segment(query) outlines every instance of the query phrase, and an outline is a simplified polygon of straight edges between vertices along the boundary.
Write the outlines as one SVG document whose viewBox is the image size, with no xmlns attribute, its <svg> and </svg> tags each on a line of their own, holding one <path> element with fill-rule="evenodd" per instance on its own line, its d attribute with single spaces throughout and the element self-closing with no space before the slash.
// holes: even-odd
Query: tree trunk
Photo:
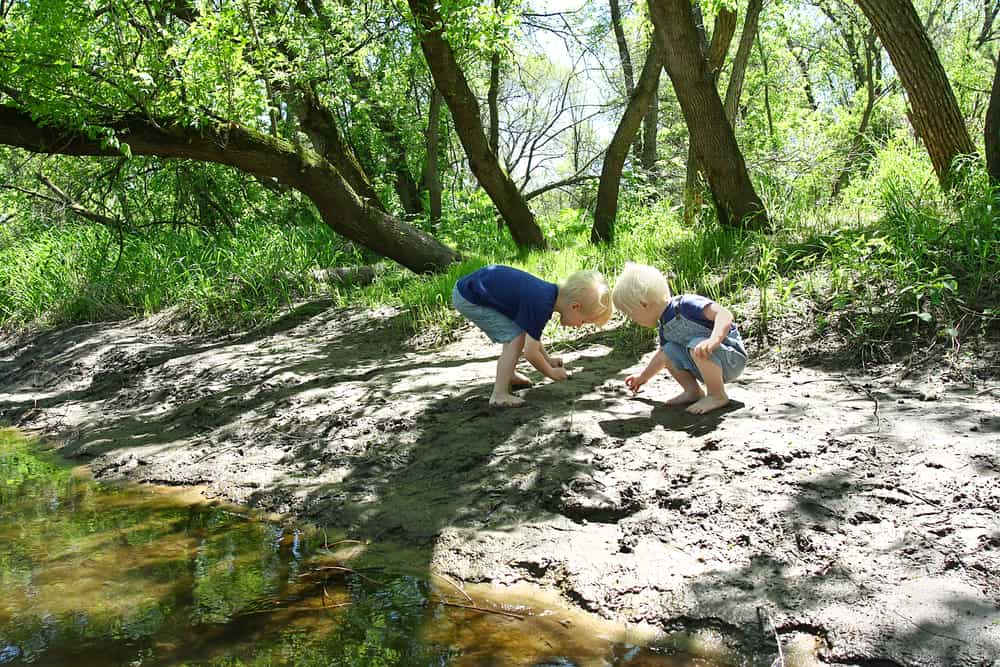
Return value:
<svg viewBox="0 0 1000 667">
<path fill-rule="evenodd" d="M 1000 186 L 1000 58 L 998 58 L 984 128 L 987 171 L 992 184 Z"/>
<path fill-rule="evenodd" d="M 622 68 L 625 91 L 627 100 L 631 98 L 635 89 L 633 67 L 630 53 L 622 26 L 619 0 L 609 0 L 611 24 L 616 40 Z M 642 154 L 642 144 L 637 137 L 633 146 L 635 157 L 640 158 Z"/>
<path fill-rule="evenodd" d="M 643 120 L 643 132 L 641 166 L 648 175 L 654 175 L 656 171 L 656 164 L 658 155 L 657 148 L 657 139 L 659 116 L 659 88 L 660 74 L 662 66 L 656 68 L 655 77 L 653 84 L 653 94 L 650 100 L 648 110 Z"/>
<path fill-rule="evenodd" d="M 804 92 L 810 109 L 814 112 L 818 110 L 818 106 L 811 83 L 810 75 L 809 62 L 803 54 L 801 49 L 796 50 L 790 36 L 786 35 L 786 44 L 789 51 L 792 55 L 800 71 L 802 77 Z"/>
<path fill-rule="evenodd" d="M 487 98 L 489 117 L 489 146 L 494 155 L 499 156 L 499 104 L 500 70 L 500 54 L 499 50 L 494 50 L 491 56 L 490 69 L 490 81 Z M 494 9 L 499 13 L 500 5 L 500 0 L 494 0 Z"/>
<path fill-rule="evenodd" d="M 411 11 L 422 27 L 421 46 L 438 90 L 442 93 L 451 113 L 457 133 L 464 148 L 474 175 L 495 204 L 510 230 L 514 241 L 520 248 L 543 248 L 547 245 L 533 214 L 512 180 L 499 164 L 497 156 L 491 150 L 481 122 L 479 104 L 457 62 L 453 50 L 444 37 L 443 21 L 432 0 L 408 0 Z"/>
<path fill-rule="evenodd" d="M 719 215 L 720 225 L 761 227 L 769 225 L 763 205 L 749 178 L 743 158 L 728 120 L 706 60 L 699 47 L 698 36 L 688 0 L 649 0 L 650 13 L 656 30 L 663 43 L 665 68 L 671 80 L 684 116 L 696 157 L 703 166 Z"/>
<path fill-rule="evenodd" d="M 358 196 L 368 204 L 385 213 L 385 208 L 360 165 L 344 141 L 333 115 L 328 108 L 321 103 L 313 90 L 303 87 L 296 99 L 296 108 L 302 128 L 309 138 L 318 154 L 329 161 L 341 174 Z"/>
<path fill-rule="evenodd" d="M 865 53 L 866 59 L 864 74 L 866 94 L 866 105 L 858 129 L 855 134 L 844 164 L 831 192 L 831 196 L 836 197 L 848 183 L 850 175 L 854 168 L 854 163 L 863 148 L 865 135 L 872 115 L 876 99 L 874 82 L 873 59 L 876 54 L 866 48 Z"/>
<path fill-rule="evenodd" d="M 758 35 L 755 40 L 759 51 L 764 77 L 764 102 L 768 129 L 768 133 L 773 150 L 777 150 L 777 137 L 774 129 L 773 114 L 770 102 L 769 83 L 769 69 L 765 51 L 761 40 Z"/>
<path fill-rule="evenodd" d="M 432 87 L 431 89 L 428 116 L 428 123 L 425 135 L 425 163 L 422 175 L 422 181 L 428 196 L 429 211 L 431 220 L 436 223 L 440 222 L 442 214 L 442 188 L 438 166 L 438 161 L 440 150 L 440 113 L 443 99 L 439 91 Z"/>
<path fill-rule="evenodd" d="M 875 29 L 888 53 L 904 87 L 912 110 L 910 117 L 916 131 L 924 143 L 940 183 L 945 189 L 951 185 L 950 172 L 956 158 L 976 152 L 944 69 L 910 0 L 855 0 Z"/>
<path fill-rule="evenodd" d="M 219 123 L 197 129 L 162 119 L 154 122 L 144 117 L 135 116 L 121 119 L 108 125 L 122 144 L 127 144 L 133 154 L 207 161 L 231 166 L 264 179 L 272 179 L 297 190 L 312 200 L 326 224 L 337 233 L 399 263 L 415 272 L 423 273 L 443 271 L 458 258 L 458 254 L 422 231 L 404 223 L 360 199 L 345 179 L 330 162 L 315 153 L 232 123 Z M 78 132 L 61 130 L 52 126 L 40 127 L 27 113 L 0 105 L 0 142 L 38 153 L 84 156 L 121 156 L 117 151 Z"/>
<path fill-rule="evenodd" d="M 646 111 L 658 92 L 659 72 L 663 66 L 662 49 L 658 34 L 654 34 L 638 84 L 633 93 L 605 154 L 599 186 L 591 236 L 591 243 L 610 243 L 613 239 L 614 224 L 620 188 L 620 181 L 623 168 L 633 136 L 637 133 Z"/>
<path fill-rule="evenodd" d="M 694 5 L 693 10 L 695 24 L 699 37 L 698 43 L 708 63 L 708 68 L 713 80 L 713 85 L 717 86 L 720 73 L 725 61 L 735 30 L 737 21 L 735 12 L 723 7 L 719 9 L 710 44 L 706 35 L 700 5 Z M 685 186 L 685 219 L 689 222 L 693 220 L 697 209 L 701 205 L 699 178 L 703 170 L 694 152 L 694 148 L 689 141 Z"/>
<path fill-rule="evenodd" d="M 385 157 L 387 165 L 395 177 L 393 185 L 405 213 L 411 217 L 419 216 L 423 211 L 418 186 L 409 169 L 407 153 L 400 128 L 392 110 L 385 105 L 380 97 L 372 92 L 372 84 L 368 77 L 349 66 L 348 77 L 355 91 L 369 102 L 369 114 L 382 135 L 387 149 Z"/>
<path fill-rule="evenodd" d="M 754 40 L 757 33 L 760 14 L 763 6 L 763 0 L 749 0 L 747 11 L 742 32 L 733 63 L 732 71 L 726 92 L 724 104 L 725 113 L 735 132 L 736 116 L 751 52 Z"/>
</svg>

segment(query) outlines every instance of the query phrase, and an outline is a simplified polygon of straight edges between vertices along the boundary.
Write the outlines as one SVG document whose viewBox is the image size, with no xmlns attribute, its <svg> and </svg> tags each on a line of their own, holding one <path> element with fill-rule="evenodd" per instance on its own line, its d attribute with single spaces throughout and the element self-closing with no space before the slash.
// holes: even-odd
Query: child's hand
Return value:
<svg viewBox="0 0 1000 667">
<path fill-rule="evenodd" d="M 640 389 L 647 381 L 638 375 L 631 375 L 625 378 L 625 382 L 626 386 L 634 393 L 637 393 Z"/>
<path fill-rule="evenodd" d="M 712 341 L 707 339 L 698 343 L 692 351 L 694 356 L 701 359 L 706 359 L 719 348 L 719 344 L 710 342 Z"/>
<path fill-rule="evenodd" d="M 550 364 L 553 368 L 562 367 L 564 366 L 564 360 L 560 357 L 550 357 L 549 360 Z"/>
<path fill-rule="evenodd" d="M 557 381 L 562 381 L 566 380 L 569 376 L 565 368 L 561 367 L 555 367 L 551 369 L 550 379 Z"/>
</svg>

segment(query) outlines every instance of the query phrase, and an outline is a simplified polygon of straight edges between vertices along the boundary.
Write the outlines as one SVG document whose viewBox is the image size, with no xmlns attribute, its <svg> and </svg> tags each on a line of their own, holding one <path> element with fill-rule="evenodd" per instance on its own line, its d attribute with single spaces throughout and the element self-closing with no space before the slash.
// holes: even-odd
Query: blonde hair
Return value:
<svg viewBox="0 0 1000 667">
<path fill-rule="evenodd" d="M 600 272 L 591 270 L 581 270 L 570 275 L 559 287 L 560 293 L 565 295 L 568 300 L 578 302 L 581 306 L 582 314 L 599 326 L 606 324 L 612 313 L 612 306 L 610 290 L 604 278 Z"/>
<path fill-rule="evenodd" d="M 627 314 L 636 311 L 642 304 L 659 303 L 666 304 L 671 295 L 667 280 L 659 270 L 651 266 L 627 262 L 624 268 L 616 280 L 612 296 L 614 306 L 619 310 Z"/>
</svg>

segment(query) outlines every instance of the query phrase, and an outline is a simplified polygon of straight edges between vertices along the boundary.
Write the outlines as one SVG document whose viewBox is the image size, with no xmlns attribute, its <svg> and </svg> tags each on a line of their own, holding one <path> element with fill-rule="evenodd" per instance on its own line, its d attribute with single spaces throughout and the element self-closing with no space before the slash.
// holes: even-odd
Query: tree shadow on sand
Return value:
<svg viewBox="0 0 1000 667">
<path fill-rule="evenodd" d="M 221 492 L 262 508 L 293 512 L 370 541 L 369 555 L 427 577 L 443 556 L 475 562 L 478 580 L 527 579 L 558 587 L 583 607 L 630 621 L 732 619 L 732 627 L 756 628 L 758 606 L 770 611 L 781 633 L 801 629 L 821 634 L 828 618 L 846 629 L 830 641 L 842 641 L 853 625 L 836 614 L 855 613 L 873 586 L 881 596 L 861 618 L 888 620 L 864 636 L 867 656 L 836 645 L 836 654 L 872 664 L 888 656 L 931 655 L 963 661 L 961 647 L 938 650 L 929 643 L 951 635 L 965 641 L 985 633 L 958 617 L 980 619 L 993 599 L 974 589 L 995 567 L 1000 532 L 981 511 L 995 511 L 996 456 L 983 448 L 956 449 L 954 478 L 933 497 L 896 469 L 910 458 L 926 455 L 899 438 L 878 440 L 893 394 L 883 400 L 876 424 L 872 397 L 823 376 L 826 392 L 752 370 L 740 388 L 755 398 L 706 415 L 692 415 L 647 398 L 630 396 L 622 384 L 625 370 L 639 362 L 635 353 L 615 348 L 614 331 L 586 335 L 573 340 L 570 382 L 542 382 L 523 392 L 527 407 L 500 411 L 487 405 L 497 351 L 472 345 L 448 352 L 424 353 L 402 345 L 398 318 L 309 309 L 260 332 L 216 342 L 156 340 L 156 350 L 97 368 L 89 387 L 64 391 L 56 383 L 42 405 L 17 386 L 20 396 L 0 399 L 5 418 L 54 413 L 70 403 L 88 418 L 65 425 L 67 454 L 101 456 L 99 470 L 136 479 L 215 483 Z M 930 623 L 905 612 L 906 598 L 883 597 L 892 588 L 914 596 L 912 572 L 858 588 L 860 566 L 892 553 L 891 568 L 927 566 L 942 593 L 926 603 L 957 611 Z M 90 352 L 110 344 L 96 327 L 72 334 Z M 0 371 L 9 382 L 33 357 L 15 350 Z M 570 555 L 553 551 L 561 540 L 599 534 Z M 859 408 L 831 418 L 818 413 L 841 399 Z M 527 555 L 520 543 L 526 530 L 548 535 Z M 913 531 L 895 546 L 872 541 L 908 526 Z M 949 405 L 951 419 L 980 419 L 972 407 Z M 966 538 L 980 541 L 979 555 L 959 548 Z M 962 486 L 961 464 L 980 477 Z M 40 347 L 61 339 L 54 334 L 35 340 Z M 480 541 L 493 539 L 501 549 L 480 549 Z M 387 553 L 401 543 L 408 548 L 405 557 Z M 574 570 L 573 557 L 593 563 Z M 951 577 L 965 573 L 973 587 Z"/>
</svg>

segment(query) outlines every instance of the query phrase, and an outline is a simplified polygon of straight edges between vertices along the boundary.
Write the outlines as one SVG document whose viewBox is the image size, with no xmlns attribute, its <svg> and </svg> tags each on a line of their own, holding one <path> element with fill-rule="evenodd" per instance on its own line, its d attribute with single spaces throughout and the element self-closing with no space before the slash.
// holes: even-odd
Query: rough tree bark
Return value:
<svg viewBox="0 0 1000 667">
<path fill-rule="evenodd" d="M 591 237 L 591 243 L 610 243 L 613 239 L 614 225 L 620 188 L 620 181 L 623 168 L 633 136 L 637 133 L 648 108 L 658 91 L 659 72 L 663 66 L 662 49 L 658 35 L 654 34 L 638 83 L 630 99 L 613 137 L 605 153 L 599 185 Z"/>
<path fill-rule="evenodd" d="M 540 228 L 533 214 L 515 184 L 501 166 L 495 153 L 491 150 L 482 124 L 478 102 L 457 62 L 454 52 L 444 36 L 443 20 L 432 0 L 408 0 L 411 11 L 421 26 L 421 46 L 436 86 L 443 96 L 450 110 L 457 134 L 464 148 L 474 175 L 496 206 L 507 225 L 516 244 L 522 248 L 544 248 L 546 244 Z"/>
<path fill-rule="evenodd" d="M 272 179 L 297 190 L 312 200 L 326 224 L 337 233 L 403 265 L 413 271 L 423 273 L 442 271 L 459 258 L 457 253 L 425 233 L 400 221 L 361 199 L 331 162 L 314 152 L 235 124 L 217 123 L 197 130 L 165 119 L 150 120 L 142 115 L 122 118 L 107 124 L 122 144 L 127 144 L 133 154 L 207 161 L 231 166 L 264 179 Z M 39 126 L 26 112 L 0 105 L 0 143 L 39 153 L 84 156 L 119 156 L 116 151 L 78 132 L 62 130 L 51 125 Z"/>
<path fill-rule="evenodd" d="M 747 11 L 741 36 L 733 62 L 732 70 L 724 102 L 724 109 L 731 126 L 735 128 L 737 111 L 753 44 L 758 28 L 759 19 L 763 5 L 763 0 L 749 0 Z"/>
<path fill-rule="evenodd" d="M 321 104 L 315 92 L 307 87 L 302 87 L 294 98 L 296 111 L 303 130 L 309 138 L 318 154 L 329 161 L 341 174 L 358 196 L 369 205 L 385 212 L 385 208 L 363 170 L 344 140 L 333 115 L 328 108 Z"/>
<path fill-rule="evenodd" d="M 710 44 L 706 36 L 703 18 L 699 5 L 695 4 L 692 8 L 695 26 L 698 31 L 698 41 L 700 48 L 706 59 L 713 81 L 713 86 L 717 86 L 720 73 L 725 61 L 736 28 L 737 18 L 735 12 L 724 7 L 719 8 Z M 689 222 L 693 220 L 697 208 L 700 208 L 699 176 L 703 170 L 696 156 L 693 145 L 689 141 L 685 186 L 685 219 Z"/>
<path fill-rule="evenodd" d="M 1000 186 L 1000 57 L 998 57 L 985 124 L 984 132 L 987 169 L 990 180 L 994 185 Z"/>
<path fill-rule="evenodd" d="M 750 180 L 732 128 L 729 124 L 706 60 L 699 46 L 698 35 L 688 0 L 649 0 L 650 13 L 656 30 L 663 44 L 665 68 L 671 80 L 685 119 L 691 143 L 705 170 L 709 187 L 715 199 L 720 225 L 760 227 L 769 225 L 763 205 Z"/>
<path fill-rule="evenodd" d="M 422 178 L 423 185 L 428 195 L 429 214 L 432 221 L 440 222 L 442 214 L 442 186 L 438 166 L 438 160 L 440 148 L 440 115 L 443 99 L 439 91 L 432 87 L 431 89 L 428 116 L 428 123 L 425 135 L 425 151 L 426 155 Z"/>
<path fill-rule="evenodd" d="M 947 188 L 951 186 L 951 169 L 956 158 L 974 154 L 975 150 L 946 73 L 928 36 L 910 0 L 855 0 L 874 28 L 894 65 L 906 92 L 911 109 L 911 123 L 924 143 L 941 186 Z"/>
<path fill-rule="evenodd" d="M 490 63 L 490 80 L 487 97 L 489 117 L 489 146 L 495 156 L 499 156 L 499 100 L 501 56 L 499 50 L 494 49 Z M 495 11 L 499 12 L 500 6 L 500 0 L 494 0 L 493 4 Z"/>
<path fill-rule="evenodd" d="M 626 96 L 627 100 L 631 98 L 635 89 L 633 66 L 621 20 L 621 13 L 619 0 L 609 0 L 610 15 L 612 28 L 616 39 L 622 70 Z M 637 134 L 633 146 L 634 154 L 639 159 L 642 154 L 642 144 Z"/>
</svg>

